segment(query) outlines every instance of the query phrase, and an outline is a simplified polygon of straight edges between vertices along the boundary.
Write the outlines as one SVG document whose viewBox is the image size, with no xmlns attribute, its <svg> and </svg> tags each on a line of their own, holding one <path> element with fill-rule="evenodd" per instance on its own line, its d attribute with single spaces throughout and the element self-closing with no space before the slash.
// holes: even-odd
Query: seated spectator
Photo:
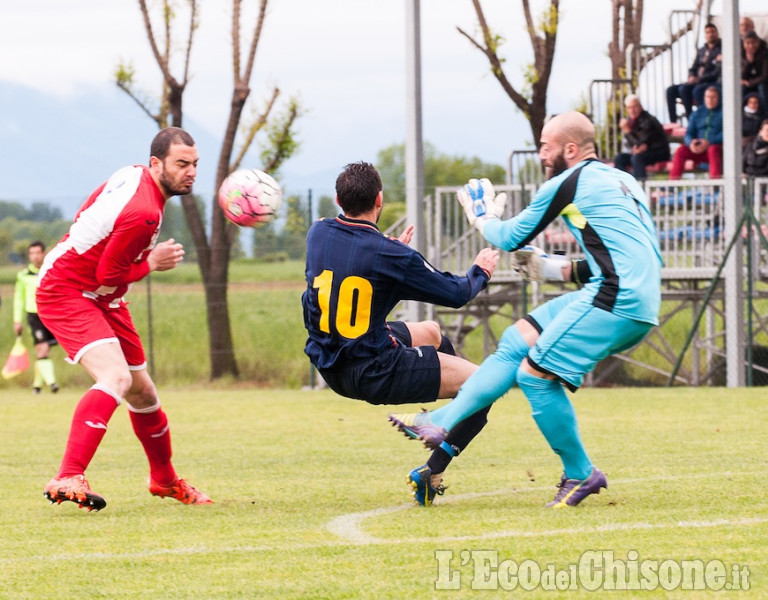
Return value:
<svg viewBox="0 0 768 600">
<path fill-rule="evenodd" d="M 740 35 L 740 39 L 743 41 L 749 32 L 756 32 L 754 20 L 747 16 L 745 16 L 740 19 L 739 27 Z M 767 47 L 766 41 L 758 37 L 759 41 L 759 49 Z M 744 52 L 744 48 L 742 43 L 741 53 L 743 58 Z"/>
<path fill-rule="evenodd" d="M 746 175 L 757 176 L 763 177 L 768 176 L 768 119 L 764 119 L 758 134 L 755 138 L 752 143 L 748 145 L 744 153 L 743 160 L 743 170 Z"/>
<path fill-rule="evenodd" d="M 745 97 L 742 118 L 742 150 L 753 141 L 761 127 L 763 120 L 767 117 L 763 106 L 757 93 L 751 93 Z"/>
<path fill-rule="evenodd" d="M 670 179 L 680 179 L 687 160 L 691 160 L 695 163 L 707 162 L 709 167 L 709 174 L 711 178 L 720 178 L 722 174 L 723 152 L 723 119 L 719 89 L 715 86 L 710 86 L 704 93 L 704 104 L 692 113 L 684 139 L 684 143 L 679 146 L 674 154 L 672 167 L 670 171 Z"/>
<path fill-rule="evenodd" d="M 646 166 L 661 162 L 669 161 L 670 157 L 669 144 L 662 125 L 657 119 L 644 109 L 637 95 L 631 94 L 625 98 L 625 106 L 629 117 L 621 119 L 619 124 L 622 131 L 625 144 L 629 152 L 620 153 L 614 158 L 614 167 L 627 171 L 631 164 L 633 174 L 636 179 L 642 180 L 647 178 Z"/>
<path fill-rule="evenodd" d="M 768 96 L 768 49 L 765 44 L 761 47 L 759 43 L 761 40 L 754 31 L 750 31 L 746 35 L 742 43 L 741 74 L 742 97 L 754 92 L 758 93 L 763 104 L 766 104 L 766 99 Z"/>
<path fill-rule="evenodd" d="M 713 84 L 719 86 L 721 79 L 721 67 L 722 61 L 721 40 L 716 26 L 712 23 L 708 23 L 705 27 L 705 44 L 698 50 L 697 55 L 689 71 L 689 76 L 687 82 L 682 84 L 674 84 L 668 87 L 666 91 L 669 115 L 671 123 L 676 123 L 678 118 L 676 100 L 680 98 L 684 106 L 686 118 L 690 118 L 694 102 L 701 107 L 705 90 Z"/>
</svg>

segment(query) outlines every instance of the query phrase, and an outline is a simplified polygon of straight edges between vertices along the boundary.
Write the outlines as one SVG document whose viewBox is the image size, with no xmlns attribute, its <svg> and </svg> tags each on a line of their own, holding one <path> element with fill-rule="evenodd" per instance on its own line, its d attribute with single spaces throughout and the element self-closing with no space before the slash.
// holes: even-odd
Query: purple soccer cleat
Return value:
<svg viewBox="0 0 768 600">
<path fill-rule="evenodd" d="M 440 445 L 446 439 L 447 431 L 443 428 L 431 422 L 429 411 L 424 410 L 419 413 L 393 413 L 388 416 L 389 421 L 408 437 L 421 440 L 425 447 L 433 449 Z"/>
<path fill-rule="evenodd" d="M 558 508 L 569 506 L 576 506 L 590 494 L 599 494 L 601 488 L 608 488 L 607 479 L 604 473 L 595 467 L 587 478 L 583 480 L 571 479 L 567 479 L 564 474 L 557 486 L 559 489 L 553 501 L 546 504 L 547 507 Z"/>
</svg>

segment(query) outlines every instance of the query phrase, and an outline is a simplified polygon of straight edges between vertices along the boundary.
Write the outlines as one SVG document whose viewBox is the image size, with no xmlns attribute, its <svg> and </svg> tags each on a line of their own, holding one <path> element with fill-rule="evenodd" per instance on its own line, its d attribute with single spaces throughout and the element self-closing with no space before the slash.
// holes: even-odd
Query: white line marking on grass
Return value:
<svg viewBox="0 0 768 600">
<path fill-rule="evenodd" d="M 747 526 L 768 523 L 768 518 L 743 518 L 741 519 L 721 519 L 710 521 L 681 521 L 670 523 L 635 523 L 613 524 L 591 527 L 580 527 L 541 531 L 512 530 L 475 535 L 389 539 L 378 538 L 364 534 L 353 539 L 347 539 L 327 542 L 288 544 L 277 544 L 273 546 L 237 546 L 209 547 L 201 545 L 179 548 L 169 548 L 128 552 L 106 552 L 64 553 L 49 555 L 37 555 L 0 559 L 0 565 L 9 565 L 32 562 L 73 562 L 113 560 L 117 561 L 140 560 L 161 556 L 217 555 L 240 554 L 255 554 L 259 553 L 325 549 L 331 547 L 392 545 L 422 543 L 433 544 L 443 544 L 461 541 L 484 540 L 515 537 L 522 538 L 550 537 L 566 534 L 584 534 L 659 529 L 697 529 L 721 527 Z M 402 510 L 401 506 L 386 509 L 377 509 L 356 514 L 363 518 Z M 338 528 L 334 533 L 339 534 Z"/>
<path fill-rule="evenodd" d="M 460 541 L 483 540 L 506 538 L 526 538 L 549 537 L 566 534 L 584 534 L 644 530 L 679 529 L 698 529 L 722 527 L 749 526 L 768 523 L 768 517 L 742 518 L 660 523 L 639 522 L 633 523 L 622 523 L 539 531 L 512 530 L 491 532 L 477 535 L 388 539 L 375 537 L 362 531 L 361 525 L 366 519 L 410 509 L 419 510 L 410 502 L 391 507 L 384 507 L 340 516 L 333 519 L 326 525 L 327 530 L 339 539 L 332 541 L 322 541 L 306 543 L 292 543 L 257 546 L 253 545 L 213 547 L 203 545 L 175 548 L 161 548 L 128 552 L 89 552 L 49 554 L 0 558 L 0 566 L 31 562 L 137 560 L 161 556 L 249 554 L 321 549 L 332 547 L 411 544 L 415 543 L 442 544 Z M 441 500 L 441 504 L 449 504 L 479 497 L 547 490 L 551 490 L 551 486 L 538 486 L 524 489 L 514 488 L 456 495 Z M 698 474 L 654 477 L 655 480 L 677 480 L 715 477 L 744 476 L 761 476 L 763 473 L 738 473 L 729 472 L 717 474 Z M 613 483 L 647 482 L 649 478 L 613 480 Z"/>
<path fill-rule="evenodd" d="M 696 528 L 713 527 L 724 525 L 744 525 L 768 522 L 768 519 L 753 519 L 680 522 L 663 524 L 641 523 L 618 524 L 594 527 L 533 532 L 529 531 L 507 531 L 467 536 L 457 536 L 401 539 L 397 540 L 388 540 L 376 537 L 364 532 L 361 525 L 365 519 L 410 509 L 425 510 L 429 509 L 417 509 L 413 502 L 394 507 L 380 508 L 340 516 L 330 521 L 326 527 L 329 531 L 348 543 L 355 545 L 420 542 L 445 542 L 469 540 L 478 540 L 511 537 L 526 537 L 549 536 L 558 534 L 600 532 L 643 529 L 690 527 Z M 442 500 L 440 504 L 448 504 L 485 496 L 522 493 L 551 490 L 552 486 L 537 486 L 528 488 L 515 488 L 484 492 L 462 494 L 448 497 Z M 708 473 L 662 476 L 651 477 L 655 480 L 674 480 L 708 478 L 720 476 L 758 475 L 754 473 L 737 473 L 727 472 L 716 475 Z M 614 479 L 615 484 L 647 482 L 649 478 Z"/>
</svg>

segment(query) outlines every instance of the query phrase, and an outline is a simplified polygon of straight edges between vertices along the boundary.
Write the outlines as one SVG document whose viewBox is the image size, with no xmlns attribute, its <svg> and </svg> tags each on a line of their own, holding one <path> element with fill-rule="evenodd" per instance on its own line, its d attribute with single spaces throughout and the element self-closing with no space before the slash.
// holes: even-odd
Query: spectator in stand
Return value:
<svg viewBox="0 0 768 600">
<path fill-rule="evenodd" d="M 743 158 L 743 171 L 747 175 L 762 177 L 768 176 L 768 119 L 764 119 L 758 134 L 752 142 L 745 150 Z"/>
<path fill-rule="evenodd" d="M 757 93 L 750 93 L 745 97 L 744 102 L 742 118 L 742 149 L 745 149 L 756 137 L 766 116 L 764 107 Z"/>
<path fill-rule="evenodd" d="M 756 32 L 755 27 L 755 23 L 750 17 L 746 16 L 741 18 L 739 26 L 740 30 L 740 38 L 743 42 L 749 32 Z M 768 45 L 764 39 L 758 37 L 759 41 L 759 48 L 766 48 Z M 744 52 L 743 45 L 741 51 L 743 56 Z"/>
<path fill-rule="evenodd" d="M 714 24 L 708 23 L 705 27 L 705 44 L 699 49 L 696 57 L 689 71 L 689 76 L 687 82 L 682 84 L 674 84 L 668 87 L 666 91 L 670 121 L 675 124 L 678 118 L 676 100 L 680 98 L 684 106 L 686 118 L 690 119 L 694 102 L 698 106 L 702 106 L 704 91 L 712 85 L 720 86 L 722 57 L 721 42 L 717 28 Z"/>
<path fill-rule="evenodd" d="M 670 161 L 670 153 L 669 144 L 662 125 L 654 116 L 644 109 L 637 95 L 631 94 L 624 99 L 628 117 L 621 119 L 619 124 L 624 136 L 624 141 L 629 152 L 622 152 L 615 157 L 614 164 L 616 168 L 627 171 L 630 164 L 634 177 L 639 180 L 647 179 L 646 167 L 662 161 Z"/>
<path fill-rule="evenodd" d="M 768 96 L 768 49 L 764 43 L 760 45 L 761 40 L 753 30 L 746 34 L 742 43 L 741 74 L 742 95 L 743 99 L 750 93 L 757 92 L 760 96 L 761 101 L 764 105 Z"/>
<path fill-rule="evenodd" d="M 684 143 L 679 146 L 674 155 L 672 167 L 670 173 L 670 179 L 680 179 L 687 160 L 692 160 L 696 163 L 707 162 L 709 167 L 709 177 L 719 179 L 722 175 L 723 151 L 723 117 L 719 89 L 715 86 L 711 86 L 704 93 L 704 104 L 692 113 L 684 139 Z"/>
</svg>

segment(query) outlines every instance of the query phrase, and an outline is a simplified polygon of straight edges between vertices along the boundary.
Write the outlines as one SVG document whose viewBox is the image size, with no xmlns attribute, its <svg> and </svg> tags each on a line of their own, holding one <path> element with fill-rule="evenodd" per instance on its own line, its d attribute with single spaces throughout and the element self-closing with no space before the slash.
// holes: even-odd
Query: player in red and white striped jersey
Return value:
<svg viewBox="0 0 768 600">
<path fill-rule="evenodd" d="M 81 364 L 95 381 L 76 407 L 66 448 L 58 474 L 46 486 L 44 494 L 52 502 L 72 501 L 91 510 L 106 507 L 105 499 L 91 490 L 83 475 L 106 432 L 108 422 L 118 405 L 125 399 L 135 433 L 142 443 L 150 465 L 149 490 L 154 495 L 174 498 L 186 504 L 211 504 L 210 498 L 177 476 L 171 461 L 171 442 L 167 418 L 160 405 L 155 385 L 147 372 L 143 347 L 123 297 L 132 284 L 152 272 L 172 269 L 183 259 L 184 249 L 172 239 L 156 244 L 166 202 L 171 196 L 191 193 L 197 170 L 198 155 L 193 138 L 183 129 L 171 127 L 161 130 L 151 144 L 149 166 L 135 165 L 119 170 L 93 192 L 79 210 L 68 233 L 48 254 L 40 271 L 36 298 L 40 318 L 67 352 L 69 361 Z"/>
</svg>

